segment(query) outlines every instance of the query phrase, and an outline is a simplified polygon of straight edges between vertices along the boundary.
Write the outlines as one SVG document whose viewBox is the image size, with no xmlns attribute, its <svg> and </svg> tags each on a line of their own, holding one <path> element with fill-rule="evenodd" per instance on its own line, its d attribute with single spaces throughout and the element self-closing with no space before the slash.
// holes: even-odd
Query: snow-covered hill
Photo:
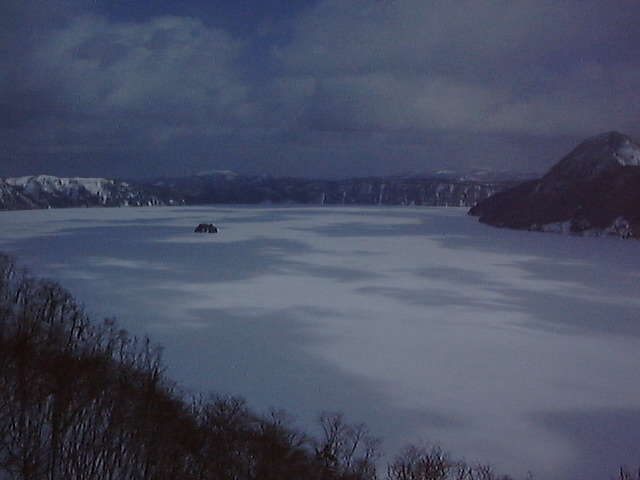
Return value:
<svg viewBox="0 0 640 480">
<path fill-rule="evenodd" d="M 112 196 L 116 182 L 115 181 L 102 178 L 70 178 L 58 177 L 50 175 L 36 175 L 5 179 L 7 184 L 22 189 L 23 193 L 33 197 L 50 196 L 64 196 L 74 199 L 86 196 L 90 196 L 97 197 L 103 204 Z"/>
<path fill-rule="evenodd" d="M 555 165 L 544 177 L 544 184 L 555 184 L 561 181 L 593 180 L 605 172 L 625 166 L 640 166 L 640 147 L 627 136 L 614 131 L 598 135 L 585 140 Z"/>
<path fill-rule="evenodd" d="M 640 146 L 627 136 L 617 132 L 608 132 L 585 140 L 561 160 L 543 177 L 501 192 L 481 202 L 469 211 L 473 215 L 479 215 L 480 221 L 496 226 L 532 230 L 598 234 L 603 233 L 640 238 Z"/>
<path fill-rule="evenodd" d="M 82 206 L 132 206 L 173 204 L 180 203 L 160 191 L 155 191 L 143 185 L 132 185 L 128 183 L 104 178 L 68 178 L 49 175 L 37 175 L 11 178 L 0 180 L 0 209 L 52 208 Z"/>
</svg>

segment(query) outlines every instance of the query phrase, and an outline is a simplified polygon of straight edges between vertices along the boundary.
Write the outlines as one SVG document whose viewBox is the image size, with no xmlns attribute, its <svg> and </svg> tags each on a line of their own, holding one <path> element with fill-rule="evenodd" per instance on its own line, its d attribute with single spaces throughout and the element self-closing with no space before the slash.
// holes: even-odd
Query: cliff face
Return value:
<svg viewBox="0 0 640 480">
<path fill-rule="evenodd" d="M 21 209 L 38 208 L 33 202 L 18 189 L 1 179 L 0 180 L 0 209 L 8 210 L 9 209 Z"/>
<path fill-rule="evenodd" d="M 172 198 L 171 194 L 164 189 L 126 183 L 104 178 L 69 178 L 46 175 L 39 175 L 13 178 L 0 179 L 0 210 L 73 207 L 86 206 L 135 206 L 173 204 L 181 203 Z"/>
<path fill-rule="evenodd" d="M 610 132 L 587 139 L 561 160 L 542 178 L 524 183 L 492 196 L 474 206 L 469 213 L 480 217 L 481 222 L 500 227 L 545 231 L 557 231 L 575 233 L 605 233 L 628 237 L 640 238 L 640 147 L 628 137 L 616 132 Z"/>
<path fill-rule="evenodd" d="M 230 204 L 283 203 L 298 204 L 395 205 L 470 206 L 513 184 L 508 181 L 483 181 L 431 178 L 365 178 L 334 181 L 285 178 L 253 177 L 215 173 L 204 175 L 160 180 L 147 183 L 128 183 L 102 178 L 66 178 L 44 175 L 15 178 L 0 180 L 0 209 L 48 208 L 82 206 L 124 206 L 169 205 L 220 203 Z"/>
<path fill-rule="evenodd" d="M 366 178 L 332 181 L 289 178 L 237 177 L 230 180 L 203 176 L 169 180 L 159 183 L 174 192 L 189 204 L 206 203 L 294 203 L 298 204 L 393 205 L 468 206 L 472 205 L 498 191 L 514 184 L 514 182 L 481 182 L 434 179 L 402 178 Z"/>
</svg>

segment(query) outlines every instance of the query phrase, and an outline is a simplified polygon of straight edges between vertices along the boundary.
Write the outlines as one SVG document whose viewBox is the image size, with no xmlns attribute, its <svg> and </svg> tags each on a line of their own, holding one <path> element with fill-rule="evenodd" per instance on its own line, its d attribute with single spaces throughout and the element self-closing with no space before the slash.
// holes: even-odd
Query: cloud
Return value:
<svg viewBox="0 0 640 480">
<path fill-rule="evenodd" d="M 252 107 L 248 99 L 248 88 L 234 64 L 243 53 L 244 44 L 221 30 L 209 28 L 197 19 L 171 16 L 159 17 L 140 22 L 123 22 L 85 13 L 74 17 L 60 26 L 45 26 L 40 33 L 40 38 L 26 53 L 16 74 L 21 80 L 12 90 L 12 97 L 3 99 L 14 113 L 6 120 L 8 128 L 27 134 L 28 138 L 21 138 L 21 150 L 57 152 L 62 144 L 72 151 L 81 151 L 84 144 L 88 151 L 117 148 L 118 144 L 131 148 L 159 148 L 184 134 L 217 136 L 227 129 L 251 122 Z"/>
<path fill-rule="evenodd" d="M 478 85 L 450 80 L 444 77 L 405 75 L 385 73 L 370 73 L 321 78 L 315 84 L 315 88 L 302 99 L 305 103 L 304 113 L 300 118 L 311 128 L 322 130 L 340 129 L 361 131 L 382 130 L 425 130 L 437 128 L 473 128 L 477 123 L 480 115 L 487 116 L 494 107 L 504 101 L 504 95 Z M 308 80 L 302 79 L 302 85 L 308 85 Z M 301 84 L 297 90 L 305 90 Z"/>
<path fill-rule="evenodd" d="M 243 172 L 303 175 L 361 175 L 472 165 L 500 165 L 534 170 L 557 159 L 583 137 L 613 128 L 640 137 L 637 119 L 640 103 L 636 90 L 640 79 L 640 3 L 624 0 L 502 0 L 446 2 L 442 0 L 316 0 L 272 24 L 273 32 L 236 27 L 234 35 L 207 16 L 188 18 L 175 9 L 173 15 L 153 16 L 150 8 L 133 20 L 124 17 L 126 10 L 110 15 L 105 3 L 100 11 L 88 0 L 8 0 L 0 5 L 0 39 L 7 48 L 0 52 L 0 103 L 5 113 L 0 119 L 0 176 L 48 171 L 57 174 L 141 176 L 188 173 L 204 169 L 227 168 Z M 229 18 L 238 13 L 230 7 L 220 18 Z"/>
<path fill-rule="evenodd" d="M 596 0 L 490 0 L 483 2 L 468 0 L 449 2 L 442 0 L 366 0 L 345 3 L 338 0 L 325 0 L 298 18 L 294 28 L 295 36 L 292 42 L 276 51 L 287 65 L 294 70 L 318 72 L 369 72 L 373 70 L 395 70 L 434 73 L 464 73 L 474 69 L 478 73 L 485 69 L 486 78 L 498 78 L 503 72 L 486 72 L 489 68 L 503 63 L 525 65 L 534 59 L 540 61 L 580 53 L 598 57 L 611 46 L 625 42 L 631 47 L 639 30 L 632 14 L 640 12 L 640 7 L 634 2 L 615 0 L 606 4 Z M 633 59 L 633 51 L 625 54 Z"/>
<path fill-rule="evenodd" d="M 290 76 L 308 85 L 308 77 L 316 78 L 316 87 L 307 99 L 307 122 L 321 128 L 347 129 L 436 129 L 474 133 L 541 135 L 587 135 L 602 129 L 634 128 L 637 105 L 628 77 L 636 78 L 640 31 L 634 19 L 640 14 L 640 4 L 623 1 L 605 4 L 595 1 L 505 0 L 452 2 L 418 0 L 342 2 L 335 0 L 325 0 L 296 20 L 294 40 L 273 52 Z"/>
<path fill-rule="evenodd" d="M 46 46 L 37 52 L 34 58 L 64 92 L 66 101 L 89 113 L 125 113 L 129 115 L 159 116 L 174 115 L 192 118 L 211 113 L 217 114 L 242 101 L 246 95 L 246 91 L 235 76 L 231 64 L 239 52 L 241 45 L 222 31 L 207 29 L 199 20 L 176 17 L 161 17 L 142 23 L 112 23 L 100 18 L 85 16 L 74 21 L 67 30 L 53 32 Z"/>
</svg>

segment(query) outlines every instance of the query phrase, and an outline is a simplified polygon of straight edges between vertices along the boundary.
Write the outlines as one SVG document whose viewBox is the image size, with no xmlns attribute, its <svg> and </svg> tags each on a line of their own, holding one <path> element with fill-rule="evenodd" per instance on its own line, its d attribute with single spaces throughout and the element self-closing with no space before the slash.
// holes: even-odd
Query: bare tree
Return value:
<svg viewBox="0 0 640 480">
<path fill-rule="evenodd" d="M 358 478 L 373 479 L 377 478 L 376 463 L 380 456 L 379 450 L 380 440 L 372 436 L 364 424 L 357 424 L 351 425 L 346 423 L 342 414 L 338 413 L 324 413 L 320 416 L 321 436 L 315 449 L 316 457 L 330 475 L 337 475 L 346 477 L 353 476 Z"/>
</svg>

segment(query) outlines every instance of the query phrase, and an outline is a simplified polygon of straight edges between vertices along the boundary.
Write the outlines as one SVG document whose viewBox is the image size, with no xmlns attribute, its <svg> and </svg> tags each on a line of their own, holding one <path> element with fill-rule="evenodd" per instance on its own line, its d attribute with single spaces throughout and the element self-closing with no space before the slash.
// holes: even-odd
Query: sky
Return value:
<svg viewBox="0 0 640 480">
<path fill-rule="evenodd" d="M 445 168 L 459 169 L 482 168 L 543 172 L 586 137 L 614 129 L 640 140 L 640 2 L 633 0 L 344 0 L 171 0 L 2 0 L 0 12 L 0 177 L 45 173 L 68 176 L 103 176 L 129 178 L 187 175 L 210 169 L 230 169 L 240 173 L 316 177 L 337 177 L 415 173 Z"/>
</svg>

